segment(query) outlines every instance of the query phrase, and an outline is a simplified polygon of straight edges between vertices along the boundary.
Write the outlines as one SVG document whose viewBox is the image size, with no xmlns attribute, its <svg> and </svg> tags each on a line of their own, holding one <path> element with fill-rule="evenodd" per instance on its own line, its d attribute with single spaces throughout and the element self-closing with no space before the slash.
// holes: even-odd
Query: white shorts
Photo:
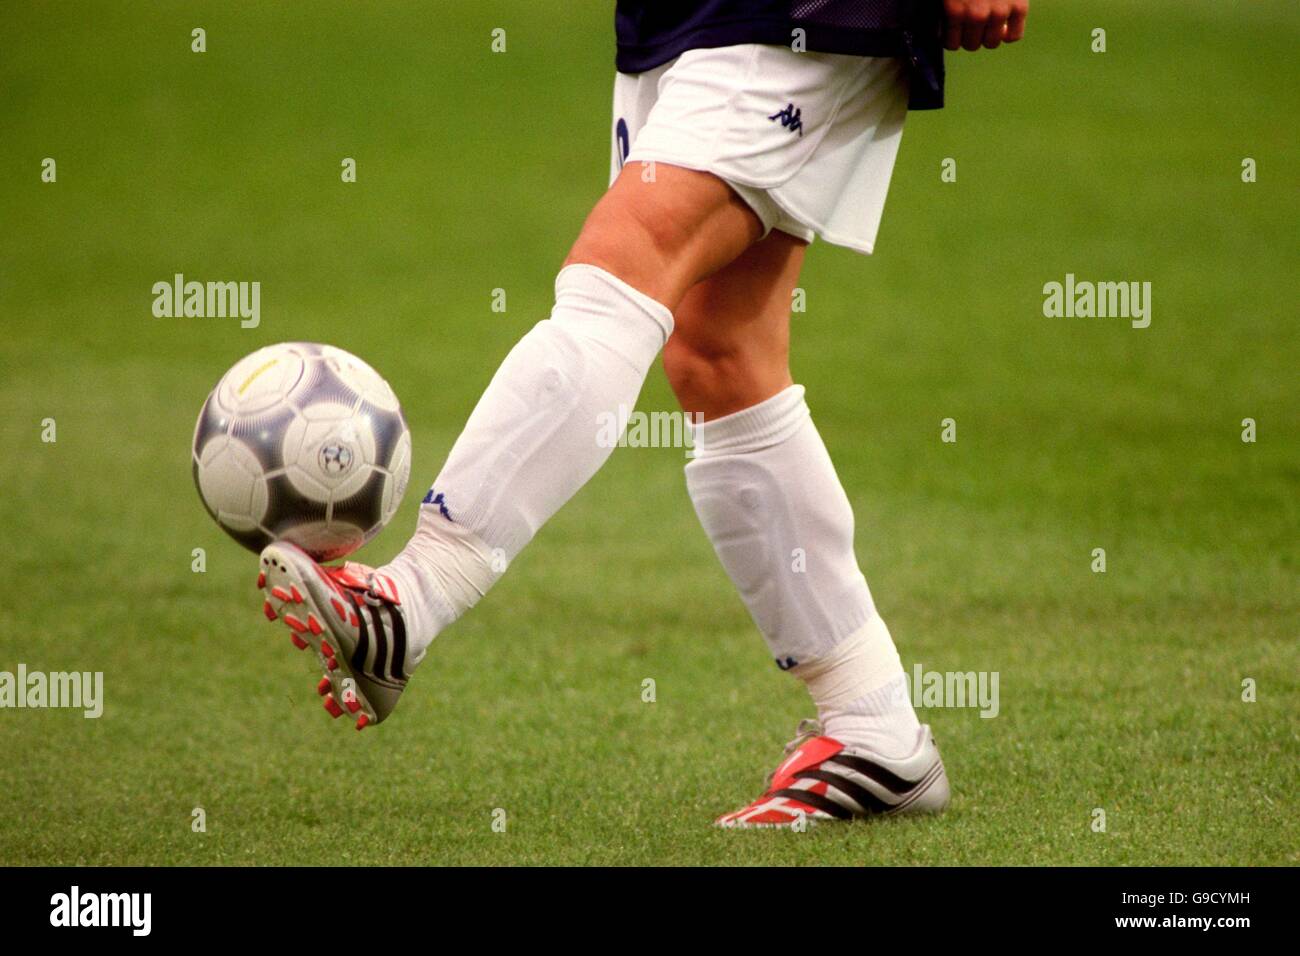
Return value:
<svg viewBox="0 0 1300 956">
<path fill-rule="evenodd" d="M 659 162 L 712 173 L 727 182 L 755 210 L 767 232 L 774 228 L 811 242 L 813 236 L 865 253 L 872 252 L 907 111 L 908 90 L 902 63 L 898 59 L 797 52 L 782 46 L 749 44 L 689 51 L 650 72 L 615 75 L 611 183 L 626 162 Z"/>
</svg>

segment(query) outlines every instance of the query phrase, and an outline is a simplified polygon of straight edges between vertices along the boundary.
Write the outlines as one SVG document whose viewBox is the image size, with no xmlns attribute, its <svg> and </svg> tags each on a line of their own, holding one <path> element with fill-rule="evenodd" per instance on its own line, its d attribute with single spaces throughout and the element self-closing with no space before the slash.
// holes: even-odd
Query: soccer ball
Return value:
<svg viewBox="0 0 1300 956">
<path fill-rule="evenodd" d="M 192 455 L 194 480 L 205 507 L 216 522 L 238 542 L 256 553 L 274 540 L 286 540 L 302 548 L 317 561 L 329 561 L 351 553 L 375 535 L 395 513 L 406 490 L 410 466 L 410 435 L 397 399 L 389 384 L 366 362 L 341 349 L 312 343 L 284 343 L 262 348 L 236 363 L 220 380 L 203 405 L 194 433 Z"/>
</svg>

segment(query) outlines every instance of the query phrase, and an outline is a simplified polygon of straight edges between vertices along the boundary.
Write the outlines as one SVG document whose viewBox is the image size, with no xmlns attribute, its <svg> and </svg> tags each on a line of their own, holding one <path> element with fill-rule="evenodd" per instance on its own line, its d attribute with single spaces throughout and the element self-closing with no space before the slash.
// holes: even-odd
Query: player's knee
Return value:
<svg viewBox="0 0 1300 956">
<path fill-rule="evenodd" d="M 691 238 L 690 225 L 656 203 L 636 202 L 628 195 L 611 191 L 597 206 L 585 224 L 569 256 L 568 262 L 591 262 L 621 273 L 631 271 L 634 275 L 665 270 L 679 259 Z"/>
<path fill-rule="evenodd" d="M 658 192 L 643 193 L 620 197 L 618 212 L 622 225 L 637 238 L 638 245 L 643 249 L 649 249 L 663 261 L 676 261 L 683 257 L 692 243 L 699 224 L 683 205 L 683 197 L 671 196 L 665 189 Z"/>
<path fill-rule="evenodd" d="M 689 288 L 734 260 L 761 236 L 762 226 L 757 217 L 722 180 L 709 174 L 671 167 L 661 167 L 658 180 L 647 184 L 626 170 L 592 210 L 565 264 L 585 262 L 605 269 L 674 310 Z"/>
<path fill-rule="evenodd" d="M 761 369 L 743 350 L 713 343 L 705 344 L 694 342 L 684 335 L 674 334 L 667 342 L 662 357 L 665 373 L 671 388 L 685 411 L 715 417 L 721 409 L 733 409 L 756 389 Z"/>
</svg>

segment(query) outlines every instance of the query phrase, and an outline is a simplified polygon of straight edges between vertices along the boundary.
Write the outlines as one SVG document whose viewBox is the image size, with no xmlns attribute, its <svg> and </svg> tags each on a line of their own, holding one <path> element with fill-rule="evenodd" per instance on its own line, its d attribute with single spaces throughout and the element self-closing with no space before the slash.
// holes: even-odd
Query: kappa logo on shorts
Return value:
<svg viewBox="0 0 1300 956">
<path fill-rule="evenodd" d="M 630 137 L 628 125 L 624 118 L 618 118 L 615 130 L 615 137 L 617 146 L 618 154 L 617 162 L 620 169 L 622 169 L 630 152 Z"/>
<path fill-rule="evenodd" d="M 789 132 L 797 132 L 801 138 L 803 127 L 801 116 L 801 109 L 797 109 L 792 102 L 783 109 L 768 117 L 769 121 L 779 121 Z"/>
</svg>

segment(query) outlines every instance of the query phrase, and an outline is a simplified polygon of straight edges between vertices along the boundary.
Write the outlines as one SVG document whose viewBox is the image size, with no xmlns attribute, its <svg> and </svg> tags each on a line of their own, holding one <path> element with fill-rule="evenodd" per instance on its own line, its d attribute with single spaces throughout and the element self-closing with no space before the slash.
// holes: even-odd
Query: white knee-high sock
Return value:
<svg viewBox="0 0 1300 956">
<path fill-rule="evenodd" d="M 780 667 L 805 680 L 827 733 L 846 743 L 897 757 L 914 749 L 918 722 L 904 692 L 902 664 L 888 630 L 878 614 L 853 550 L 854 523 L 851 507 L 807 407 L 802 386 L 795 385 L 748 409 L 693 427 L 696 457 L 686 467 L 687 487 L 699 518 Z"/>
<path fill-rule="evenodd" d="M 510 352 L 484 392 L 423 503 L 416 533 L 399 557 L 383 569 L 411 596 L 403 600 L 417 663 L 433 636 L 481 598 L 541 526 L 598 470 L 613 450 L 605 423 L 613 416 L 621 423 L 635 403 L 651 363 L 673 331 L 671 310 L 598 267 L 581 264 L 565 267 L 556 278 L 556 302 L 550 318 L 535 325 Z"/>
</svg>

